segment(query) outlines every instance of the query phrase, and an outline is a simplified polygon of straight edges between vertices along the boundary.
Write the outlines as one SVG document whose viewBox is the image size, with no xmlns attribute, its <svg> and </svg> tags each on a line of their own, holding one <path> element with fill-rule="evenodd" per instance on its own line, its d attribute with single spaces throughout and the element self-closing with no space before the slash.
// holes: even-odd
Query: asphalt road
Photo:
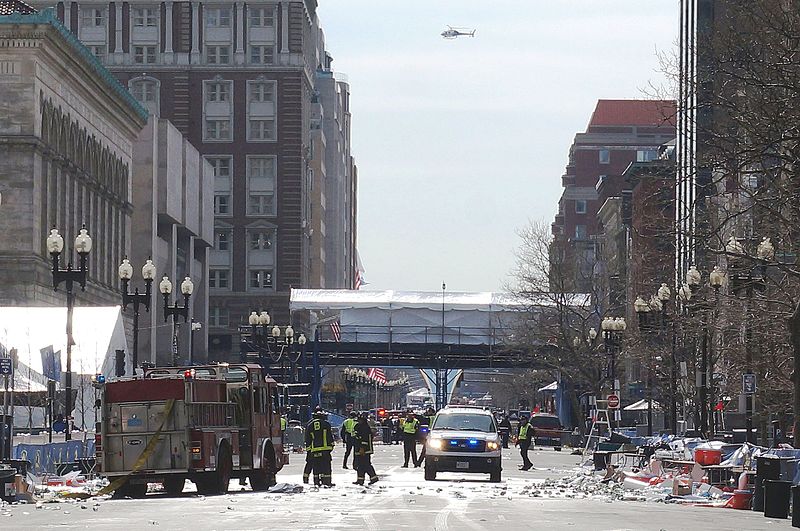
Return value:
<svg viewBox="0 0 800 531">
<path fill-rule="evenodd" d="M 530 497 L 530 490 L 547 478 L 558 478 L 568 474 L 578 463 L 578 457 L 544 447 L 531 453 L 536 470 L 518 471 L 520 456 L 511 448 L 504 456 L 504 476 L 501 484 L 488 483 L 488 475 L 441 474 L 435 482 L 424 482 L 422 469 L 402 469 L 402 447 L 377 445 L 374 462 L 382 480 L 370 489 L 352 485 L 356 472 L 341 470 L 341 447 L 334 452 L 334 489 L 305 488 L 301 494 L 254 493 L 239 486 L 237 480 L 231 481 L 231 492 L 227 495 L 203 497 L 191 492 L 171 497 L 161 493 L 152 493 L 140 500 L 115 500 L 105 499 L 47 504 L 38 509 L 31 505 L 7 506 L 0 510 L 0 529 L 72 529 L 76 528 L 137 530 L 154 528 L 203 530 L 208 529 L 282 529 L 455 530 L 501 529 L 638 530 L 726 530 L 791 529 L 789 520 L 771 520 L 750 511 L 680 506 L 674 504 L 634 501 L 608 501 L 590 496 L 584 499 Z M 290 464 L 279 474 L 279 482 L 300 483 L 304 457 L 293 453 Z"/>
</svg>

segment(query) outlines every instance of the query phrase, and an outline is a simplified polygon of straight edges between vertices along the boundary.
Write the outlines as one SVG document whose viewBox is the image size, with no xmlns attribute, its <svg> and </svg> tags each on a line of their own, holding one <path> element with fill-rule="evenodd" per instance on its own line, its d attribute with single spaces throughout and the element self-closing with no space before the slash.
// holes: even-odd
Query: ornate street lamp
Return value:
<svg viewBox="0 0 800 531">
<path fill-rule="evenodd" d="M 72 422 L 72 356 L 73 334 L 74 284 L 78 283 L 81 287 L 81 291 L 85 291 L 88 274 L 87 261 L 93 243 L 84 224 L 74 242 L 74 247 L 79 256 L 79 269 L 73 269 L 73 263 L 69 261 L 65 270 L 60 267 L 60 259 L 64 246 L 64 240 L 55 227 L 51 230 L 49 235 L 46 239 L 46 247 L 52 259 L 52 271 L 54 292 L 61 283 L 65 284 L 67 296 L 67 323 L 66 327 L 67 341 L 66 354 L 67 352 L 65 387 L 66 394 L 65 403 L 67 426 L 65 433 L 65 440 L 71 440 Z"/>
<path fill-rule="evenodd" d="M 118 269 L 118 274 L 122 284 L 122 309 L 124 312 L 129 304 L 133 304 L 133 372 L 135 376 L 138 365 L 138 344 L 139 322 L 140 305 L 144 305 L 147 312 L 149 312 L 152 298 L 152 284 L 156 274 L 156 268 L 151 259 L 146 260 L 145 265 L 141 268 L 142 276 L 145 282 L 145 293 L 140 293 L 138 286 L 133 293 L 129 293 L 129 283 L 133 274 L 133 269 L 127 257 L 122 262 Z"/>
<path fill-rule="evenodd" d="M 182 307 L 177 301 L 171 305 L 169 301 L 173 286 L 167 275 L 165 275 L 159 284 L 159 289 L 163 297 L 163 309 L 165 322 L 168 321 L 169 316 L 173 316 L 173 363 L 178 364 L 178 327 L 177 316 L 183 316 L 184 322 L 188 322 L 189 318 L 189 301 L 192 294 L 194 286 L 190 277 L 186 276 L 179 286 L 184 300 Z"/>
</svg>

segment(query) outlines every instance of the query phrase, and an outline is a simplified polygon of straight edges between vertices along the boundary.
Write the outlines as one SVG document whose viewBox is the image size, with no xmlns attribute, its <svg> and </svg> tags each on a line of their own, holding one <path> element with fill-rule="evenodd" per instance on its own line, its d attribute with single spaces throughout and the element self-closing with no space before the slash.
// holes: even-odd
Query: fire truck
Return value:
<svg viewBox="0 0 800 531">
<path fill-rule="evenodd" d="M 195 483 L 200 494 L 226 493 L 231 478 L 248 479 L 253 490 L 265 490 L 276 483 L 276 474 L 288 459 L 283 447 L 280 417 L 278 385 L 256 364 L 219 364 L 192 367 L 161 367 L 145 369 L 143 376 L 99 383 L 101 416 L 96 437 L 96 457 L 101 472 L 116 486 L 115 496 L 142 497 L 146 492 L 148 483 L 162 483 L 168 494 L 182 493 L 186 478 Z"/>
</svg>

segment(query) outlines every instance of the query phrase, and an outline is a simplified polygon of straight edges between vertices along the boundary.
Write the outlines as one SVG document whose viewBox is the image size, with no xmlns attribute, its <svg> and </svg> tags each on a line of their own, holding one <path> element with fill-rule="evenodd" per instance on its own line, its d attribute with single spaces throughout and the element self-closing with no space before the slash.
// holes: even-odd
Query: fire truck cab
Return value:
<svg viewBox="0 0 800 531">
<path fill-rule="evenodd" d="M 280 423 L 278 385 L 256 364 L 219 364 L 193 367 L 161 367 L 146 369 L 142 377 L 122 379 L 100 384 L 102 414 L 96 442 L 97 461 L 103 474 L 112 482 L 123 477 L 128 479 L 115 491 L 118 496 L 144 496 L 149 482 L 161 482 L 168 493 L 181 493 L 187 478 L 196 484 L 198 492 L 208 494 L 227 492 L 230 478 L 248 478 L 253 490 L 264 490 L 276 483 L 276 474 L 282 467 L 287 457 L 284 453 Z"/>
</svg>

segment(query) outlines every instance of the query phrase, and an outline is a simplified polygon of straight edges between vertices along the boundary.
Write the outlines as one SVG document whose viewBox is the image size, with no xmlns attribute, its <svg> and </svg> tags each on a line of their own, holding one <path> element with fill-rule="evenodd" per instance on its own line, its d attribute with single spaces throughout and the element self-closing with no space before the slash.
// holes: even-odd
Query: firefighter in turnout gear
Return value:
<svg viewBox="0 0 800 531">
<path fill-rule="evenodd" d="M 418 436 L 420 429 L 420 425 L 413 412 L 409 411 L 405 419 L 401 421 L 401 431 L 403 436 L 404 456 L 404 464 L 401 468 L 408 468 L 409 458 L 414 465 L 418 468 L 417 460 L 416 445 Z"/>
<path fill-rule="evenodd" d="M 328 487 L 333 486 L 332 479 L 331 455 L 334 444 L 334 440 L 332 430 L 324 412 L 317 408 L 305 431 L 305 439 L 307 455 L 306 464 L 303 475 L 303 482 L 308 483 L 309 475 L 313 472 L 314 484 Z"/>
<path fill-rule="evenodd" d="M 532 444 L 533 438 L 533 429 L 525 416 L 520 419 L 517 445 L 520 449 L 521 456 L 524 464 L 520 468 L 520 470 L 526 471 L 532 468 L 533 464 L 528 457 L 528 451 Z"/>
<path fill-rule="evenodd" d="M 360 485 L 364 485 L 366 475 L 370 476 L 369 485 L 376 483 L 379 479 L 371 462 L 371 457 L 373 453 L 373 437 L 372 430 L 368 422 L 366 413 L 362 413 L 357 422 L 354 429 L 354 444 L 355 448 L 354 457 L 354 467 L 357 472 L 357 481 L 353 484 Z"/>
<path fill-rule="evenodd" d="M 340 435 L 346 449 L 343 462 L 343 469 L 348 469 L 347 463 L 351 453 L 355 445 L 355 430 L 357 422 L 357 416 L 356 412 L 351 412 L 348 418 L 344 420 L 341 428 Z M 353 466 L 355 469 L 355 456 L 354 458 Z"/>
</svg>

